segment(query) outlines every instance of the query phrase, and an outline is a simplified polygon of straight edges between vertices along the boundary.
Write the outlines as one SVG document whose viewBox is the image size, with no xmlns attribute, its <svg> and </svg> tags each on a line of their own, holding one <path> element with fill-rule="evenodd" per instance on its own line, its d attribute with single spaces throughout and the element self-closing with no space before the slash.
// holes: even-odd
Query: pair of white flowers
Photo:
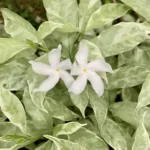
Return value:
<svg viewBox="0 0 150 150">
<path fill-rule="evenodd" d="M 29 61 L 29 62 L 32 66 L 33 71 L 39 74 L 48 76 L 48 78 L 44 81 L 43 82 L 38 89 L 34 89 L 34 93 L 39 91 L 44 92 L 51 90 L 59 81 L 61 78 L 64 82 L 64 83 L 69 90 L 69 92 L 72 92 L 76 94 L 79 94 L 83 92 L 86 86 L 88 80 L 89 80 L 95 92 L 100 96 L 103 94 L 104 90 L 104 86 L 103 82 L 101 78 L 96 72 L 112 72 L 112 70 L 111 66 L 102 59 L 96 60 L 93 61 L 88 63 L 88 47 L 89 46 L 85 45 L 80 46 L 79 50 L 76 55 L 75 57 L 75 61 L 72 66 L 72 64 L 69 58 L 63 61 L 60 61 L 61 55 L 61 50 L 62 48 L 60 44 L 57 49 L 54 49 L 49 52 L 48 57 L 49 65 L 41 62 Z M 71 75 L 78 76 L 76 80 Z M 71 70 L 71 72 L 70 73 L 65 70 Z"/>
</svg>

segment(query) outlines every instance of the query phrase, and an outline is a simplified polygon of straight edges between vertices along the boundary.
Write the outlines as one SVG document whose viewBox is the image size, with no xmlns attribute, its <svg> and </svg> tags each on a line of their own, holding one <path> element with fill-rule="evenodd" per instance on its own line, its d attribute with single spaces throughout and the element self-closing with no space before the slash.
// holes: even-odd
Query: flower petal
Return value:
<svg viewBox="0 0 150 150">
<path fill-rule="evenodd" d="M 69 92 L 72 92 L 76 94 L 79 94 L 84 91 L 85 88 L 87 83 L 87 74 L 83 74 L 79 76 L 78 77 L 74 82 L 71 87 L 70 86 Z"/>
<path fill-rule="evenodd" d="M 64 82 L 67 88 L 71 88 L 70 87 L 74 81 L 74 78 L 66 71 L 60 71 L 60 77 Z"/>
<path fill-rule="evenodd" d="M 98 95 L 99 96 L 101 96 L 104 92 L 104 85 L 102 80 L 98 74 L 94 72 L 90 71 L 89 73 L 88 71 L 88 79 L 90 82 L 94 90 Z"/>
<path fill-rule="evenodd" d="M 111 72 L 112 74 L 113 71 L 111 67 L 108 63 L 105 62 L 105 60 L 97 60 L 93 61 L 89 63 L 88 62 L 87 68 L 93 71 L 109 72 Z"/>
<path fill-rule="evenodd" d="M 59 68 L 63 70 L 67 70 L 71 69 L 72 65 L 71 61 L 69 60 L 71 59 L 67 59 L 65 60 L 60 62 L 58 66 Z"/>
<path fill-rule="evenodd" d="M 49 52 L 48 56 L 49 64 L 54 67 L 59 64 L 61 55 L 61 50 L 62 48 L 60 44 L 57 49 L 53 49 Z"/>
<path fill-rule="evenodd" d="M 80 75 L 82 72 L 82 68 L 78 66 L 76 62 L 74 62 L 71 69 L 71 73 L 69 74 L 74 75 Z"/>
<path fill-rule="evenodd" d="M 88 61 L 88 46 L 86 45 L 80 45 L 79 49 L 75 57 L 78 64 L 81 65 L 85 65 Z"/>
<path fill-rule="evenodd" d="M 54 72 L 53 71 L 50 66 L 41 62 L 29 61 L 29 62 L 32 66 L 33 71 L 37 73 L 37 74 L 46 75 L 50 75 Z"/>
<path fill-rule="evenodd" d="M 38 91 L 42 92 L 46 92 L 52 89 L 58 82 L 60 78 L 60 75 L 58 73 L 54 73 L 56 74 L 53 74 L 50 76 L 45 80 L 43 82 L 38 89 L 34 89 L 33 93 L 34 92 L 40 92 Z"/>
</svg>

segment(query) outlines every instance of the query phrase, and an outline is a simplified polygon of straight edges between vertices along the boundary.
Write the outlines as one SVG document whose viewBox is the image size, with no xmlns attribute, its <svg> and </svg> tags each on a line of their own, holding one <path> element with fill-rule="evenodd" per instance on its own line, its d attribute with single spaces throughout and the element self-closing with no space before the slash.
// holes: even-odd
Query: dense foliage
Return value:
<svg viewBox="0 0 150 150">
<path fill-rule="evenodd" d="M 37 31 L 28 21 L 6 8 L 1 9 L 2 15 L 4 19 L 4 26 L 7 36 L 3 35 L 4 38 L 0 38 L 0 120 L 0 150 L 17 150 L 22 148 L 32 150 L 107 150 L 111 149 L 118 150 L 150 150 L 150 144 L 149 136 L 150 132 L 150 110 L 149 106 L 150 102 L 150 43 L 149 39 L 150 27 L 150 0 L 126 0 L 107 2 L 96 0 L 42 0 L 47 13 L 48 21 L 42 22 Z M 81 94 L 70 93 L 61 79 L 55 87 L 47 92 L 34 92 L 34 89 L 39 87 L 46 77 L 35 73 L 29 62 L 34 61 L 48 64 L 48 54 L 53 48 L 57 48 L 60 43 L 62 46 L 62 51 L 61 60 L 71 59 L 72 63 L 75 61 L 75 56 L 81 44 L 89 46 L 89 62 L 98 59 L 103 59 L 110 64 L 114 72 L 110 73 L 100 72 L 99 75 L 102 78 L 105 85 L 105 92 L 99 97 L 91 87 L 90 82 Z"/>
</svg>

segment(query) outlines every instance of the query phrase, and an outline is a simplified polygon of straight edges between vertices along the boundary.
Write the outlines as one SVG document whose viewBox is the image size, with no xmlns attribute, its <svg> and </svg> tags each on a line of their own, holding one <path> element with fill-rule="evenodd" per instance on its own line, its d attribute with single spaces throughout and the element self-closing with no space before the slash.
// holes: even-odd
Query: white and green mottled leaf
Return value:
<svg viewBox="0 0 150 150">
<path fill-rule="evenodd" d="M 80 0 L 79 7 L 79 28 L 81 29 L 79 29 L 81 32 L 84 31 L 87 25 L 88 21 L 90 18 L 93 12 L 95 12 L 101 5 L 101 1 L 97 0 Z"/>
<path fill-rule="evenodd" d="M 70 148 L 74 150 L 88 150 L 86 148 L 76 143 L 71 142 L 71 141 L 60 139 L 57 138 L 49 135 L 44 135 L 44 137 L 54 142 L 55 146 L 56 144 L 57 149 L 64 150 L 70 150 Z"/>
<path fill-rule="evenodd" d="M 39 28 L 37 32 L 39 39 L 43 39 L 47 36 L 49 35 L 54 31 L 69 32 L 76 32 L 79 30 L 72 25 L 73 24 L 67 23 L 65 24 L 53 22 L 51 21 L 47 21 L 43 23 L 42 23 Z"/>
<path fill-rule="evenodd" d="M 113 116 L 119 118 L 124 121 L 134 126 L 134 127 L 138 127 L 140 123 L 140 121 L 144 114 L 144 124 L 147 129 L 150 130 L 149 123 L 150 125 L 150 109 L 148 107 L 144 107 L 140 109 L 136 114 L 136 110 L 137 104 L 138 103 L 134 102 L 124 101 L 126 102 L 121 102 L 113 104 L 110 108 L 110 112 L 111 111 Z"/>
<path fill-rule="evenodd" d="M 123 4 L 118 4 L 120 3 L 113 4 L 109 3 L 109 4 L 102 5 L 101 7 L 92 14 L 89 20 L 87 25 L 86 30 L 87 31 L 92 29 L 101 27 L 109 23 L 118 18 L 119 18 L 127 13 L 130 9 L 130 8 Z"/>
<path fill-rule="evenodd" d="M 41 131 L 42 130 L 51 130 L 52 126 L 53 126 L 53 122 L 52 117 L 50 113 L 47 113 L 43 111 L 37 107 L 36 106 L 33 102 L 29 93 L 29 88 L 25 88 L 24 90 L 23 99 L 22 101 L 24 105 L 26 112 L 32 121 L 35 121 L 38 126 L 40 126 Z"/>
<path fill-rule="evenodd" d="M 18 98 L 8 90 L 1 87 L 0 90 L 0 106 L 2 111 L 5 115 L 10 121 L 12 123 L 17 126 L 22 130 L 20 131 L 26 132 L 26 114 L 22 104 Z"/>
<path fill-rule="evenodd" d="M 106 121 L 103 126 L 101 131 L 101 135 L 104 140 L 114 149 L 117 150 L 121 150 L 123 148 L 125 150 L 127 150 L 127 145 L 123 132 L 118 124 L 112 120 L 108 118 L 107 117 Z"/>
<path fill-rule="evenodd" d="M 82 114 L 82 115 L 85 119 L 85 110 L 88 105 L 89 101 L 88 94 L 88 92 L 86 88 L 81 94 L 77 95 L 73 93 L 70 93 L 71 100 L 75 106 L 79 109 Z"/>
<path fill-rule="evenodd" d="M 10 90 L 13 91 L 23 90 L 26 85 L 26 77 L 27 71 L 29 64 L 27 63 L 27 59 L 23 58 L 21 58 L 1 66 L 0 67 L 0 85 L 4 86 L 5 88 Z"/>
<path fill-rule="evenodd" d="M 79 117 L 79 116 L 70 110 L 63 104 L 62 103 L 55 100 L 49 97 L 46 98 L 45 107 L 47 110 L 52 116 L 53 117 L 59 119 L 63 121 L 69 121 L 74 119 L 75 118 Z"/>
<path fill-rule="evenodd" d="M 149 150 L 150 148 L 150 143 L 149 134 L 147 132 L 143 123 L 141 123 L 138 127 L 136 131 L 134 139 L 135 139 L 132 147 L 132 150 Z"/>
<path fill-rule="evenodd" d="M 107 116 L 108 107 L 107 96 L 105 92 L 103 95 L 104 96 L 99 97 L 94 91 L 91 87 L 92 86 L 88 86 L 88 94 L 90 101 L 91 106 L 94 112 L 95 116 L 96 119 L 100 130 L 102 129 L 102 127 L 104 124 L 106 120 Z"/>
<path fill-rule="evenodd" d="M 88 150 L 108 150 L 108 148 L 104 141 L 94 133 L 84 128 L 82 128 L 80 129 L 74 133 L 68 136 L 71 141 L 79 144 L 83 146 Z"/>
<path fill-rule="evenodd" d="M 68 135 L 72 134 L 78 130 L 82 127 L 86 125 L 87 124 L 81 124 L 77 122 L 71 122 L 64 124 L 60 124 L 56 126 L 53 130 L 53 135 L 55 136 L 64 135 Z"/>
<path fill-rule="evenodd" d="M 140 84 L 144 82 L 145 79 L 149 73 L 149 71 L 141 67 L 137 66 L 124 66 L 126 67 L 122 67 L 115 70 L 114 71 L 112 74 L 108 74 L 108 82 L 109 84 L 107 86 L 108 89 L 112 89 L 123 88 L 132 87 Z"/>
<path fill-rule="evenodd" d="M 139 93 L 138 93 L 136 89 L 132 88 L 123 88 L 121 92 L 121 94 L 123 101 L 130 101 L 133 102 L 131 101 L 137 102 Z"/>
<path fill-rule="evenodd" d="M 150 58 L 147 52 L 144 50 L 138 47 L 135 48 L 131 51 L 126 52 L 119 55 L 119 61 L 123 62 L 119 64 L 121 65 L 118 66 L 121 66 L 125 64 L 129 65 L 133 65 L 140 66 L 146 69 L 150 70 L 150 64 L 149 66 L 150 60 Z"/>
<path fill-rule="evenodd" d="M 150 75 L 148 75 L 147 78 L 146 78 L 144 83 L 143 84 L 141 91 L 139 95 L 138 100 L 137 110 L 144 106 L 146 106 L 150 104 L 150 95 L 149 91 L 150 87 Z"/>
<path fill-rule="evenodd" d="M 31 48 L 30 45 L 29 45 L 24 42 L 13 39 L 7 38 L 0 38 L 0 56 L 1 54 L 0 64 L 4 63 L 5 62 L 14 56 L 23 51 L 29 49 L 31 51 L 33 50 L 29 48 Z"/>
<path fill-rule="evenodd" d="M 61 1 L 59 0 L 43 0 L 44 6 L 47 12 L 48 21 L 49 20 L 55 22 L 64 24 L 66 23 L 70 23 L 76 27 L 77 27 L 78 21 L 78 12 L 77 1 L 75 0 L 65 0 Z"/>
<path fill-rule="evenodd" d="M 130 7 L 136 12 L 142 16 L 148 21 L 150 21 L 150 16 L 149 12 L 150 2 L 149 0 L 121 0 L 121 1 Z"/>
<path fill-rule="evenodd" d="M 135 47 L 140 43 L 144 41 L 147 37 L 146 32 L 139 27 L 138 24 L 132 23 L 122 23 L 115 25 L 103 31 L 98 38 L 99 38 L 99 46 L 102 53 L 105 57 L 106 57 L 119 54 L 124 52 L 132 50 Z"/>
<path fill-rule="evenodd" d="M 37 36 L 36 31 L 32 25 L 26 20 L 15 13 L 5 8 L 1 9 L 2 14 L 4 18 L 5 28 L 6 32 L 12 36 L 12 38 L 16 38 L 15 39 L 24 41 L 28 40 L 32 40 L 34 42 L 38 42 L 38 40 Z"/>
</svg>

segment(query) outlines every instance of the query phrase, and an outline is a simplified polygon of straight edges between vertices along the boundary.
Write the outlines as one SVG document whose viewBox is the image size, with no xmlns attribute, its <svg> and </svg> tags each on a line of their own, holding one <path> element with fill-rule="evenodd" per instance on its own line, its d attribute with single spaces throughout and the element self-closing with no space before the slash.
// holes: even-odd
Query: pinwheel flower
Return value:
<svg viewBox="0 0 150 150">
<path fill-rule="evenodd" d="M 38 89 L 34 89 L 34 92 L 39 92 L 37 91 L 45 92 L 52 89 L 58 82 L 60 78 L 63 80 L 67 88 L 69 88 L 73 82 L 74 81 L 73 77 L 65 70 L 71 69 L 72 64 L 71 63 L 70 59 L 66 59 L 66 60 L 60 62 L 61 52 L 61 45 L 59 45 L 57 49 L 53 49 L 53 50 L 49 52 L 48 56 L 48 60 L 50 65 L 42 63 L 42 62 L 29 61 L 29 62 L 32 66 L 33 71 L 37 73 L 38 74 L 45 75 L 49 77 L 44 81 L 43 82 Z"/>
<path fill-rule="evenodd" d="M 104 86 L 103 82 L 101 78 L 96 72 L 112 72 L 112 70 L 111 66 L 102 59 L 95 60 L 91 62 L 88 63 L 88 49 L 87 45 L 83 45 L 81 46 L 80 46 L 79 50 L 76 55 L 75 58 L 76 60 L 73 65 L 71 71 L 71 75 L 78 75 L 77 79 L 73 82 L 72 86 L 69 88 L 69 92 L 72 92 L 76 94 L 80 94 L 85 89 L 88 79 L 90 82 L 92 87 L 96 93 L 100 96 L 103 94 L 104 90 Z"/>
</svg>

